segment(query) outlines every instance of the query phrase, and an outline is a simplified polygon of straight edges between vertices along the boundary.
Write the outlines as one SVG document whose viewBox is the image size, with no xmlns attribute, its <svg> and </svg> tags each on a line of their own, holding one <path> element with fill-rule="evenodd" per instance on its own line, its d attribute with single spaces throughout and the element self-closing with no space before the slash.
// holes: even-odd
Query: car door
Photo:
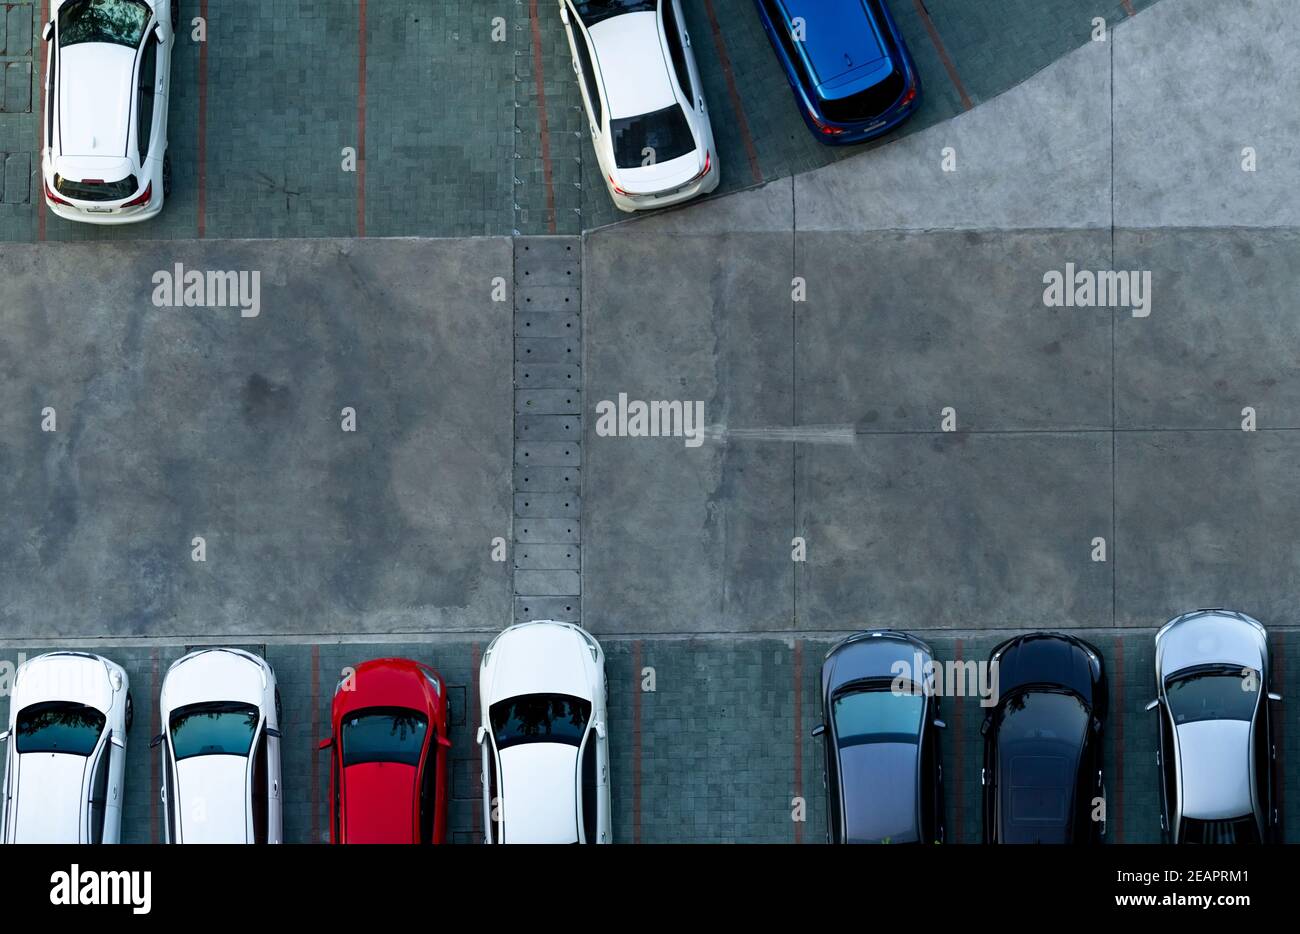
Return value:
<svg viewBox="0 0 1300 934">
<path fill-rule="evenodd" d="M 665 37 L 670 53 L 670 58 L 674 73 L 685 97 L 698 119 L 707 120 L 707 111 L 701 79 L 691 45 L 691 41 L 679 0 L 665 0 L 661 5 Z"/>
<path fill-rule="evenodd" d="M 97 748 L 90 758 L 90 766 L 87 772 L 86 797 L 82 804 L 85 817 L 83 841 L 95 844 L 116 842 L 106 838 L 106 827 L 108 820 L 109 781 L 115 748 L 111 740 L 111 729 L 106 729 Z"/>
<path fill-rule="evenodd" d="M 271 844 L 279 844 L 283 842 L 282 826 L 281 757 L 282 736 L 277 724 L 266 729 L 267 743 L 267 758 L 268 780 L 267 786 L 268 802 L 268 827 L 267 842 Z"/>
<path fill-rule="evenodd" d="M 595 61 L 586 32 L 576 11 L 567 0 L 562 10 L 571 52 L 573 69 L 577 78 L 588 119 L 590 132 L 594 143 L 601 139 L 604 125 L 604 109 L 600 91 L 600 78 L 596 71 Z M 602 152 L 601 147 L 596 145 L 597 153 Z"/>
</svg>

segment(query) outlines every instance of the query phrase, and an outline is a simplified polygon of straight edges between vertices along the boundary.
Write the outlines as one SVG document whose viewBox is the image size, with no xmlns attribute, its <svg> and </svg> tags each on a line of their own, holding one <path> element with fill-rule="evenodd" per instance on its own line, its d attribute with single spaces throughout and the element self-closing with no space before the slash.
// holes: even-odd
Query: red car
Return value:
<svg viewBox="0 0 1300 934">
<path fill-rule="evenodd" d="M 338 685 L 331 705 L 332 736 L 319 744 L 330 751 L 331 842 L 336 843 L 443 843 L 445 838 L 448 764 L 451 743 L 447 735 L 448 711 L 445 682 L 433 668 L 407 659 L 388 658 L 366 661 Z"/>
</svg>

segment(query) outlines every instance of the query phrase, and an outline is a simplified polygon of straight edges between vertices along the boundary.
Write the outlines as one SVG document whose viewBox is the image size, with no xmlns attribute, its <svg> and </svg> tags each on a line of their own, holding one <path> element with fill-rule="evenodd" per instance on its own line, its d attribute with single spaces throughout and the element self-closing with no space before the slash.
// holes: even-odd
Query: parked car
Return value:
<svg viewBox="0 0 1300 934">
<path fill-rule="evenodd" d="M 282 843 L 280 699 L 274 672 L 265 660 L 247 651 L 233 648 L 208 648 L 189 653 L 169 666 L 160 692 L 159 713 L 163 730 L 150 745 L 161 748 L 161 798 L 165 841 L 169 843 Z"/>
<path fill-rule="evenodd" d="M 0 817 L 4 843 L 119 843 L 126 741 L 134 713 L 127 674 L 119 665 L 100 656 L 77 652 L 54 652 L 34 657 L 20 665 L 15 675 L 10 700 L 8 729 L 0 737 L 7 744 L 5 781 Z"/>
<path fill-rule="evenodd" d="M 618 209 L 628 212 L 673 205 L 717 189 L 720 170 L 702 85 L 679 0 L 560 0 L 560 9 L 601 174 Z"/>
<path fill-rule="evenodd" d="M 1088 642 L 1055 632 L 1014 636 L 996 647 L 990 655 L 990 670 L 996 670 L 998 701 L 983 720 L 984 764 L 981 774 L 985 843 L 1099 843 L 1105 832 L 1105 796 L 1102 733 L 1108 705 L 1106 676 L 1100 652 Z"/>
<path fill-rule="evenodd" d="M 177 0 L 54 0 L 50 20 L 43 26 L 42 37 L 50 47 L 46 80 L 42 169 L 46 204 L 53 213 L 69 220 L 105 225 L 136 223 L 157 216 L 171 190 L 171 172 L 167 135 L 171 64 L 178 18 Z"/>
<path fill-rule="evenodd" d="M 1281 695 L 1269 691 L 1272 670 L 1266 630 L 1258 621 L 1243 613 L 1221 609 L 1202 609 L 1174 618 L 1158 631 L 1155 642 L 1156 697 L 1146 708 L 1158 712 L 1160 722 L 1157 761 L 1161 775 L 1161 826 L 1166 843 L 1258 843 L 1276 840 L 1280 821 L 1275 773 L 1277 753 L 1272 737 L 1272 702 L 1281 702 Z"/>
<path fill-rule="evenodd" d="M 448 763 L 451 744 L 448 734 L 448 705 L 445 683 L 437 670 L 417 662 L 396 657 L 363 662 L 337 685 L 331 708 L 332 736 L 320 742 L 320 749 L 330 750 L 330 830 L 332 843 L 441 843 L 445 840 Z"/>
<path fill-rule="evenodd" d="M 943 727 L 937 693 L 926 688 L 926 672 L 934 657 L 928 644 L 901 631 L 858 632 L 835 645 L 827 654 L 821 672 L 822 722 L 813 729 L 813 736 L 823 738 L 829 843 L 936 843 L 945 841 L 943 778 L 939 732 Z"/>
<path fill-rule="evenodd" d="M 509 626 L 485 650 L 480 669 L 480 708 L 483 714 L 476 738 L 481 747 L 483 808 L 487 843 L 612 843 L 604 655 L 597 641 L 576 624 L 552 621 L 537 621 Z"/>
<path fill-rule="evenodd" d="M 755 0 L 761 22 L 791 85 L 799 111 L 815 137 L 823 143 L 839 145 L 861 143 L 888 133 L 917 111 L 921 97 L 920 80 L 907 46 L 890 12 L 887 0 Z"/>
</svg>

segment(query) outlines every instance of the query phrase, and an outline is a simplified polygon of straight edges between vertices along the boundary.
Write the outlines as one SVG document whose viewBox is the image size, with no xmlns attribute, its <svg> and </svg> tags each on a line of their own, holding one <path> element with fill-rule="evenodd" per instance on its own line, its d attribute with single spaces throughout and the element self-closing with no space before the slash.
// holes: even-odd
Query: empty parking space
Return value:
<svg viewBox="0 0 1300 934">
<path fill-rule="evenodd" d="M 6 633 L 67 637 L 270 633 L 385 632 L 494 628 L 510 613 L 508 564 L 491 560 L 493 538 L 510 538 L 511 492 L 510 305 L 491 301 L 492 278 L 511 275 L 511 246 L 506 240 L 191 244 L 170 248 L 47 246 L 6 250 L 0 282 L 0 305 L 10 310 L 3 355 L 0 475 L 7 508 L 0 531 Z M 232 269 L 257 302 L 242 309 L 233 288 L 226 307 L 157 307 L 157 278 Z M 192 297 L 212 303 L 219 298 L 202 277 Z"/>
</svg>

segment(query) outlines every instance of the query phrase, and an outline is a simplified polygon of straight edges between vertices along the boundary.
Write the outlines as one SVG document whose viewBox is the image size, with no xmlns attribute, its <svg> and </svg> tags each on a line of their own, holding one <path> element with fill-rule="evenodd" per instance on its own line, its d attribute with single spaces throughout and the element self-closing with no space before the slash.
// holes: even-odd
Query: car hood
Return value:
<svg viewBox="0 0 1300 934">
<path fill-rule="evenodd" d="M 1202 664 L 1224 664 L 1260 670 L 1263 663 L 1262 637 L 1255 627 L 1244 621 L 1233 617 L 1220 615 L 1206 615 L 1192 618 L 1175 624 L 1160 638 L 1161 677 L 1164 678 L 1180 670 Z"/>
<path fill-rule="evenodd" d="M 503 781 L 501 789 L 504 843 L 574 843 L 577 839 L 576 770 L 578 747 L 558 743 L 534 742 L 510 747 L 500 752 Z"/>
<path fill-rule="evenodd" d="M 231 651 L 214 650 L 202 652 L 178 662 L 166 674 L 161 695 L 161 707 L 167 716 L 176 709 L 196 703 L 223 701 L 247 703 L 261 710 L 264 698 L 263 670 L 259 664 L 246 656 Z"/>
<path fill-rule="evenodd" d="M 1183 816 L 1203 820 L 1219 820 L 1238 817 L 1252 813 L 1250 789 L 1250 723 L 1239 720 L 1206 720 L 1183 724 L 1177 727 L 1182 782 Z"/>
<path fill-rule="evenodd" d="M 32 659 L 22 670 L 14 687 L 11 699 L 11 710 L 15 712 L 33 704 L 51 701 L 69 701 L 89 706 L 107 714 L 112 704 L 114 690 L 103 662 L 97 658 L 73 655 L 49 655 Z"/>
<path fill-rule="evenodd" d="M 579 634 L 565 626 L 537 624 L 510 629 L 501 635 L 493 648 L 490 660 L 491 680 L 487 687 L 487 704 L 493 704 L 504 699 L 521 695 L 556 693 L 592 700 L 592 682 L 585 663 L 590 657 L 587 646 Z"/>
<path fill-rule="evenodd" d="M 14 818 L 15 841 L 26 843 L 58 843 L 75 844 L 81 842 L 81 804 L 84 774 L 90 758 L 77 755 L 54 753 L 28 753 L 20 757 L 20 793 Z"/>
<path fill-rule="evenodd" d="M 1019 687 L 1030 684 L 1050 684 L 1067 688 L 1082 697 L 1089 706 L 1093 705 L 1092 665 L 1086 650 L 1077 644 L 1054 634 L 1034 634 L 1015 640 L 1004 649 L 998 661 L 998 690 L 1001 696 L 1008 696 Z"/>
<path fill-rule="evenodd" d="M 413 843 L 416 768 L 402 763 L 377 762 L 353 765 L 345 768 L 346 838 L 347 843 Z"/>
<path fill-rule="evenodd" d="M 133 102 L 133 82 L 136 50 L 108 43 L 81 43 L 60 50 L 59 101 L 59 134 L 62 156 L 107 156 L 122 157 L 126 150 Z"/>
<path fill-rule="evenodd" d="M 823 688 L 828 696 L 845 685 L 855 681 L 871 678 L 893 678 L 902 675 L 919 684 L 923 682 L 925 668 L 932 659 L 930 652 L 907 640 L 890 634 L 878 636 L 865 636 L 842 643 L 835 647 L 823 665 Z M 903 663 L 901 668 L 894 668 L 899 663 Z"/>
<path fill-rule="evenodd" d="M 915 842 L 919 837 L 917 822 L 917 764 L 918 748 L 915 744 L 893 743 L 873 743 L 850 746 L 841 750 L 839 756 L 845 816 L 845 839 L 851 842 L 880 842 L 886 840 L 895 843 Z"/>
<path fill-rule="evenodd" d="M 206 755 L 187 758 L 177 763 L 180 843 L 248 843 L 247 806 L 247 759 L 241 756 L 225 755 Z"/>
</svg>

